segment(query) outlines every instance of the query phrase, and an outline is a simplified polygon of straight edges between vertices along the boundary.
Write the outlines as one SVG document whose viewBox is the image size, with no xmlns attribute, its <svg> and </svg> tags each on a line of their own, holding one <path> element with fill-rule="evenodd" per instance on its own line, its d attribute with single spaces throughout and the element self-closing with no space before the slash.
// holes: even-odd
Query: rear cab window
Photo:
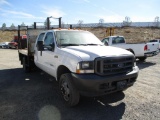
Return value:
<svg viewBox="0 0 160 120">
<path fill-rule="evenodd" d="M 39 36 L 37 41 L 43 41 L 43 36 L 44 38 L 45 33 L 41 33 Z"/>
<path fill-rule="evenodd" d="M 123 37 L 113 37 L 112 41 L 112 45 L 113 44 L 125 43 L 125 41 Z"/>
<path fill-rule="evenodd" d="M 36 42 L 36 48 L 37 46 L 38 41 L 43 41 L 43 40 L 45 33 L 41 33 L 38 37 L 37 41 Z"/>
</svg>

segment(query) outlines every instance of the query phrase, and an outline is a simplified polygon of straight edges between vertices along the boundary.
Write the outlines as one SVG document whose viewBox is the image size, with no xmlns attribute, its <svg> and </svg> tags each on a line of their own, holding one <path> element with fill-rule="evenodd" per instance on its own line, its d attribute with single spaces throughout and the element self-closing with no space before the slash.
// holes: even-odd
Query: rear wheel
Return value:
<svg viewBox="0 0 160 120">
<path fill-rule="evenodd" d="M 66 74 L 61 75 L 59 83 L 59 85 L 63 99 L 64 99 L 68 106 L 72 107 L 77 105 L 79 102 L 80 97 L 79 93 L 73 84 L 72 79 L 72 77 L 70 73 L 66 73 Z"/>
<path fill-rule="evenodd" d="M 27 66 L 26 62 L 27 64 L 26 59 L 27 58 L 23 57 L 23 69 L 25 72 L 26 73 L 30 72 L 30 70 L 29 66 Z"/>
<path fill-rule="evenodd" d="M 145 61 L 147 57 L 139 57 L 138 59 L 141 61 Z"/>
</svg>

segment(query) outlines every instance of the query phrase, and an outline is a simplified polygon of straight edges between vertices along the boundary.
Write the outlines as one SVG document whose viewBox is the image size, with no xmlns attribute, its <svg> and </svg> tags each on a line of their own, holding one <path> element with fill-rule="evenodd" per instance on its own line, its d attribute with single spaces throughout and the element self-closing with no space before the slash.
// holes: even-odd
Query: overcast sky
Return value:
<svg viewBox="0 0 160 120">
<path fill-rule="evenodd" d="M 100 18 L 105 20 L 103 21 L 107 23 L 110 22 L 122 22 L 125 18 L 126 16 L 130 17 L 131 21 L 134 22 L 153 22 L 156 16 L 160 17 L 160 9 L 159 4 L 160 6 L 160 0 L 107 0 L 0 0 L 0 28 L 4 22 L 8 26 L 6 27 L 10 27 L 13 22 L 15 26 L 22 24 L 23 21 L 26 25 L 30 25 L 34 23 L 32 22 L 43 22 L 45 21 L 47 17 L 51 16 L 56 17 L 62 17 L 62 21 L 66 24 L 77 24 L 79 20 L 83 20 L 83 23 L 98 23 Z M 57 25 L 58 21 L 55 19 L 51 19 L 51 21 L 53 25 Z"/>
</svg>

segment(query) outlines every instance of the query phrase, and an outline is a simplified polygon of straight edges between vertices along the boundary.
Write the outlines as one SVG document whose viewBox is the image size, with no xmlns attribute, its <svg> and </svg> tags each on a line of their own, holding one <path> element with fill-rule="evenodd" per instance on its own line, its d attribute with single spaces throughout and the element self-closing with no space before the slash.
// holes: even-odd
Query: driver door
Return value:
<svg viewBox="0 0 160 120">
<path fill-rule="evenodd" d="M 44 40 L 44 51 L 42 51 L 42 56 L 39 58 L 42 63 L 43 67 L 42 70 L 43 70 L 49 74 L 53 76 L 57 75 L 56 74 L 56 63 L 57 59 L 56 61 L 57 57 L 56 59 L 55 55 L 56 57 L 55 52 L 55 43 L 54 36 L 53 32 L 49 32 L 47 33 L 46 34 Z"/>
</svg>

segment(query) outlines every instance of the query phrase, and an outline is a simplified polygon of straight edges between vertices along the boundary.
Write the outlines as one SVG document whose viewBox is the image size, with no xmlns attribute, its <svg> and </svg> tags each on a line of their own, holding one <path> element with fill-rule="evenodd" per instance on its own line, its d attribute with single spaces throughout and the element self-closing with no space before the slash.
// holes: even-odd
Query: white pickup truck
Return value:
<svg viewBox="0 0 160 120">
<path fill-rule="evenodd" d="M 146 43 L 130 44 L 126 44 L 126 42 L 123 36 L 110 36 L 105 38 L 101 41 L 106 45 L 113 46 L 123 48 L 130 51 L 131 52 L 135 55 L 135 57 L 142 61 L 144 61 L 147 57 L 151 57 L 157 55 L 159 51 L 158 49 L 159 49 L 158 43 Z"/>
<path fill-rule="evenodd" d="M 107 46 L 104 46 L 98 38 L 91 33 L 87 31 L 77 30 L 70 30 L 58 29 L 43 31 L 45 30 L 31 29 L 28 28 L 27 33 L 28 37 L 27 38 L 28 44 L 26 49 L 21 49 L 20 45 L 18 50 L 19 54 L 19 58 L 23 67 L 26 72 L 30 71 L 34 66 L 34 64 L 39 68 L 54 77 L 58 81 L 60 90 L 61 90 L 62 96 L 65 102 L 70 106 L 74 106 L 78 104 L 81 95 L 88 96 L 99 96 L 119 91 L 122 91 L 133 85 L 136 80 L 138 76 L 139 69 L 135 64 L 135 59 L 134 55 L 130 52 L 126 50 L 119 48 Z"/>
</svg>

